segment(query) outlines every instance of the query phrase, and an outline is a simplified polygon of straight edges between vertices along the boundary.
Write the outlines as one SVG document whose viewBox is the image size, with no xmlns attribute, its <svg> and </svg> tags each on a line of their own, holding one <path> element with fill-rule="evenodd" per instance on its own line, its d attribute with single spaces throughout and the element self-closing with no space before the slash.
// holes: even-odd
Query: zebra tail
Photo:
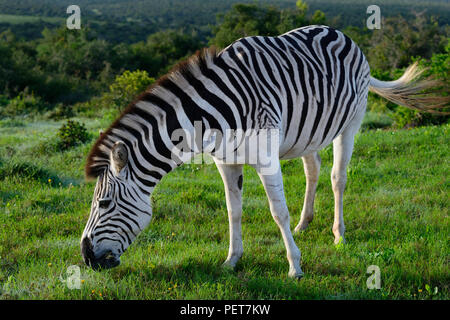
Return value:
<svg viewBox="0 0 450 320">
<path fill-rule="evenodd" d="M 383 81 L 370 77 L 369 90 L 381 96 L 390 101 L 403 106 L 420 111 L 449 116 L 450 112 L 438 109 L 447 109 L 450 102 L 450 95 L 442 96 L 441 92 L 448 92 L 448 85 L 431 77 L 424 79 L 421 76 L 426 69 L 419 69 L 417 62 L 407 68 L 402 77 L 394 81 Z"/>
</svg>

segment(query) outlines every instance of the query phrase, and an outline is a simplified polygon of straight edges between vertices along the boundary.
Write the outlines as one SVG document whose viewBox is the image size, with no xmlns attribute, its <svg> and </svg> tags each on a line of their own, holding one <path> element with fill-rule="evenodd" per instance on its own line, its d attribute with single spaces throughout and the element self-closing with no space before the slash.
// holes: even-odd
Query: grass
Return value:
<svg viewBox="0 0 450 320">
<path fill-rule="evenodd" d="M 344 203 L 347 244 L 334 246 L 331 229 L 333 221 L 333 196 L 329 180 L 332 162 L 332 148 L 321 150 L 322 165 L 315 207 L 315 218 L 305 232 L 294 236 L 302 254 L 302 268 L 306 275 L 300 282 L 287 278 L 288 266 L 280 233 L 271 217 L 263 188 L 253 169 L 246 166 L 244 176 L 244 205 L 243 226 L 244 254 L 235 271 L 223 270 L 220 265 L 226 258 L 228 247 L 228 225 L 223 187 L 219 174 L 213 165 L 184 165 L 165 177 L 155 190 L 153 220 L 122 257 L 122 265 L 110 270 L 94 271 L 85 266 L 80 255 L 79 240 L 88 217 L 94 184 L 83 180 L 83 167 L 86 155 L 93 141 L 62 153 L 45 147 L 52 144 L 61 122 L 37 121 L 7 121 L 0 126 L 0 298 L 8 299 L 449 299 L 449 176 L 449 125 L 402 130 L 368 130 L 357 135 L 353 157 L 348 170 L 349 176 Z M 282 162 L 282 167 L 292 229 L 297 225 L 302 207 L 305 184 L 301 159 Z M 80 266 L 82 283 L 80 289 L 71 289 L 63 282 L 71 265 Z M 378 265 L 381 272 L 381 290 L 369 290 L 366 285 L 369 265 Z M 92 134 L 97 134 L 99 128 L 106 126 L 105 122 L 81 119 Z"/>
<path fill-rule="evenodd" d="M 50 23 L 60 23 L 64 22 L 65 18 L 55 17 L 44 17 L 38 16 L 22 15 L 0 14 L 0 23 L 18 24 L 29 23 L 33 23 L 37 22 L 42 21 Z"/>
<path fill-rule="evenodd" d="M 387 128 L 392 126 L 394 122 L 391 117 L 387 115 L 384 113 L 378 113 L 370 111 L 367 111 L 366 115 L 365 116 L 361 125 L 361 130 L 363 131 L 373 129 L 383 128 Z"/>
</svg>

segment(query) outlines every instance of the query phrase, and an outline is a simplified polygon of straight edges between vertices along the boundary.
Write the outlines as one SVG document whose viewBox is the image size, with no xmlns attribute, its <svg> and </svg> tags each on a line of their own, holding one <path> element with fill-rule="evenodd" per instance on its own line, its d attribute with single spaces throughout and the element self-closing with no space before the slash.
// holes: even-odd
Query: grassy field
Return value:
<svg viewBox="0 0 450 320">
<path fill-rule="evenodd" d="M 22 15 L 0 14 L 0 23 L 20 24 L 27 23 L 34 23 L 40 21 L 42 21 L 52 23 L 59 24 L 65 21 L 65 18 L 55 17 L 42 17 L 40 16 Z"/>
<path fill-rule="evenodd" d="M 280 233 L 270 214 L 263 187 L 252 168 L 245 168 L 243 230 L 244 254 L 235 271 L 223 270 L 220 265 L 226 258 L 228 247 L 228 225 L 223 187 L 219 174 L 213 165 L 184 165 L 165 177 L 154 192 L 153 221 L 122 257 L 122 264 L 114 269 L 97 272 L 85 267 L 80 254 L 79 240 L 88 217 L 94 184 L 83 180 L 83 167 L 86 155 L 93 141 L 65 152 L 53 151 L 54 139 L 61 122 L 12 120 L 0 120 L 0 298 L 6 299 L 449 299 L 450 270 L 449 265 L 449 125 L 403 130 L 368 131 L 358 134 L 351 164 L 344 203 L 347 244 L 334 246 L 331 229 L 333 221 L 333 196 L 329 177 L 332 163 L 332 151 L 330 146 L 321 152 L 322 166 L 317 194 L 314 220 L 305 232 L 294 236 L 302 254 L 302 266 L 305 276 L 301 281 L 287 279 L 288 265 Z M 301 159 L 283 162 L 285 190 L 293 229 L 299 220 L 305 188 L 305 181 Z M 67 277 L 67 267 L 77 265 L 81 270 L 81 289 L 71 289 L 61 280 Z M 369 265 L 378 265 L 381 272 L 381 290 L 369 290 L 366 285 Z M 82 120 L 93 135 L 107 125 L 104 121 Z"/>
</svg>

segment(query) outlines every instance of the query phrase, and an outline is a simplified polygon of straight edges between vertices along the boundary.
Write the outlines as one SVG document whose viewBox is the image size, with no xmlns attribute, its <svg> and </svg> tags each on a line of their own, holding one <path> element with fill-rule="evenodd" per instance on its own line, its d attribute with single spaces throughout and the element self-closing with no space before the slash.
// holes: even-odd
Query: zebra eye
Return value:
<svg viewBox="0 0 450 320">
<path fill-rule="evenodd" d="M 110 203 L 111 203 L 111 199 L 100 199 L 99 202 L 99 207 L 104 209 L 108 208 Z"/>
</svg>

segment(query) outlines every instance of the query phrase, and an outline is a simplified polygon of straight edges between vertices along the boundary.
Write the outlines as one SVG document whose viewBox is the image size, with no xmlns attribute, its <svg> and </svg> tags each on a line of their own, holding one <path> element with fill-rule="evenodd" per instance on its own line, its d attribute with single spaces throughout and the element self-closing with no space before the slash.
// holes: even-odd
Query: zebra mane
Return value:
<svg viewBox="0 0 450 320">
<path fill-rule="evenodd" d="M 175 81 L 180 76 L 187 78 L 195 73 L 194 67 L 200 67 L 214 62 L 219 55 L 215 47 L 212 47 L 199 50 L 189 58 L 178 63 L 165 75 L 160 78 L 132 101 L 116 120 L 112 123 L 108 129 L 101 134 L 91 149 L 88 155 L 85 167 L 85 173 L 86 179 L 95 179 L 103 173 L 110 164 L 110 152 L 113 145 L 118 139 L 113 133 L 114 129 L 123 128 L 122 119 L 128 114 L 132 113 L 135 109 L 138 102 L 144 100 L 149 100 L 150 97 L 157 95 L 157 89 L 170 81 Z"/>
</svg>

